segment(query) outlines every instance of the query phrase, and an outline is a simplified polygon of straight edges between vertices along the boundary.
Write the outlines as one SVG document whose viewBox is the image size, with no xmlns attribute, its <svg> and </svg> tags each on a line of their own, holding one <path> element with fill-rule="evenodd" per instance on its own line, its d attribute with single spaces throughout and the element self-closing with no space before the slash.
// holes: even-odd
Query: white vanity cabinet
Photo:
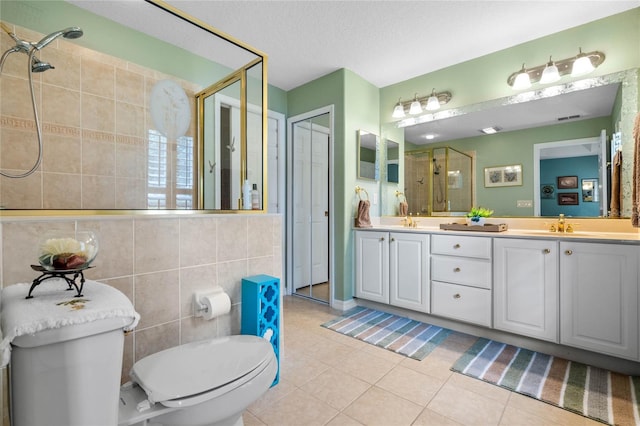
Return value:
<svg viewBox="0 0 640 426">
<path fill-rule="evenodd" d="M 560 314 L 561 318 L 560 341 L 564 344 L 629 359 L 638 360 L 638 271 L 639 247 L 634 245 L 605 244 L 562 241 L 560 245 Z"/>
<path fill-rule="evenodd" d="M 558 262 L 558 241 L 551 240 L 496 238 L 493 245 L 494 277 L 493 295 L 494 299 L 494 328 L 518 334 L 558 343 L 558 313 L 559 305 Z"/>
<path fill-rule="evenodd" d="M 481 237 L 450 235 L 431 235 L 431 313 L 436 315 L 490 327 L 491 323 L 492 287 L 492 239 L 488 237 Z"/>
<path fill-rule="evenodd" d="M 429 241 L 429 235 L 424 233 L 385 232 L 371 231 L 356 231 L 355 235 L 356 281 L 355 296 L 361 298 L 427 313 L 429 312 L 429 265 L 428 261 Z"/>
</svg>

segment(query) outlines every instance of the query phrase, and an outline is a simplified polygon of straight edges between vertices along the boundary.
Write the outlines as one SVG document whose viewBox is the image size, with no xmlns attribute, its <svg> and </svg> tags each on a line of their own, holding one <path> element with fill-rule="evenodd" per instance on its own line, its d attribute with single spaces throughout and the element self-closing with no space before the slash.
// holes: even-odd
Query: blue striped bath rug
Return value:
<svg viewBox="0 0 640 426">
<path fill-rule="evenodd" d="M 424 323 L 404 317 L 362 307 L 357 307 L 322 325 L 324 327 L 340 333 L 417 360 L 422 360 L 450 335 L 452 330 Z"/>
<path fill-rule="evenodd" d="M 534 398 L 599 421 L 614 425 L 640 425 L 640 413 L 638 405 L 640 394 L 640 377 L 625 375 L 491 340 L 480 337 L 476 342 L 453 366 L 452 370 Z"/>
</svg>

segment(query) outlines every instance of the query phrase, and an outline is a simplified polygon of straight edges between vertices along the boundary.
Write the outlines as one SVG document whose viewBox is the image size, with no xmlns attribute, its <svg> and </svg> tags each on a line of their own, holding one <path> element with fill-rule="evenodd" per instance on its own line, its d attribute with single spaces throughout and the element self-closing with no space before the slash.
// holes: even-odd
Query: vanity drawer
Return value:
<svg viewBox="0 0 640 426">
<path fill-rule="evenodd" d="M 438 254 L 491 259 L 491 238 L 487 237 L 473 237 L 454 235 L 433 235 L 431 239 L 431 252 Z"/>
<path fill-rule="evenodd" d="M 492 264 L 490 260 L 466 258 L 451 256 L 431 255 L 431 277 L 433 280 L 449 282 L 488 289 L 492 289 Z"/>
<path fill-rule="evenodd" d="M 432 293 L 432 299 L 431 314 L 485 326 L 491 327 L 491 291 L 489 290 L 446 283 L 436 281 L 432 281 L 431 289 Z"/>
</svg>

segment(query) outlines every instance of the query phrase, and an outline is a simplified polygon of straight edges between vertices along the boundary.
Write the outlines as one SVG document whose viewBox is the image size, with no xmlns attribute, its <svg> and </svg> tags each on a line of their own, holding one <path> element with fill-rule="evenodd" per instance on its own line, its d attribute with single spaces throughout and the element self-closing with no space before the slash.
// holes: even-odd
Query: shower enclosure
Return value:
<svg viewBox="0 0 640 426">
<path fill-rule="evenodd" d="M 414 215 L 463 215 L 471 209 L 473 202 L 473 181 L 472 158 L 468 155 L 449 147 L 442 147 L 427 151 L 413 151 L 405 152 L 404 166 L 405 170 L 405 195 L 408 205 L 408 212 Z"/>
</svg>

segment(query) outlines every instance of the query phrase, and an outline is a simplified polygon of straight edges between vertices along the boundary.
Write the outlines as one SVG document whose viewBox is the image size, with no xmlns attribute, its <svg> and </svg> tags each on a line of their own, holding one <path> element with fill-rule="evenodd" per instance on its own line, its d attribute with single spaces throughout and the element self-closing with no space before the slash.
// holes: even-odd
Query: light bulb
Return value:
<svg viewBox="0 0 640 426">
<path fill-rule="evenodd" d="M 422 112 L 422 108 L 420 103 L 417 99 L 417 92 L 415 96 L 414 95 L 414 100 L 411 104 L 410 107 L 409 114 L 413 115 L 418 114 Z"/>
<path fill-rule="evenodd" d="M 403 118 L 405 115 L 404 108 L 400 100 L 400 98 L 398 102 L 395 106 L 392 115 L 393 118 Z"/>
<path fill-rule="evenodd" d="M 440 103 L 438 97 L 436 96 L 435 89 L 434 90 L 433 88 L 432 93 L 428 99 L 426 107 L 426 110 L 432 111 L 440 108 Z"/>
<path fill-rule="evenodd" d="M 580 47 L 579 52 L 573 64 L 571 75 L 573 77 L 583 75 L 592 72 L 595 68 L 591 62 L 590 58 L 582 52 Z"/>
<path fill-rule="evenodd" d="M 516 90 L 520 90 L 528 88 L 531 86 L 530 76 L 529 75 L 526 71 L 523 64 L 522 68 L 520 72 L 516 77 L 513 84 L 513 89 Z"/>
<path fill-rule="evenodd" d="M 540 84 L 548 84 L 557 81 L 561 78 L 557 67 L 550 57 L 550 59 L 543 71 L 540 80 Z"/>
</svg>

